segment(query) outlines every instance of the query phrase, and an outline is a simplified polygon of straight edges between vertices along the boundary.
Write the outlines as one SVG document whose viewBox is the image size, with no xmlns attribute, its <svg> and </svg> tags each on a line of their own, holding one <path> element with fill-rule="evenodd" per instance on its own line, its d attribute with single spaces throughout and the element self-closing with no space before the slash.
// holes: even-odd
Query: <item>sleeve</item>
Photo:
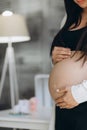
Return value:
<svg viewBox="0 0 87 130">
<path fill-rule="evenodd" d="M 60 35 L 61 34 L 57 34 L 54 38 L 52 43 L 50 51 L 50 55 L 52 55 L 52 52 L 55 46 L 64 46 L 63 42 Z"/>
<path fill-rule="evenodd" d="M 87 101 L 87 80 L 84 80 L 81 84 L 75 85 L 74 84 L 71 88 L 71 92 L 73 97 L 78 103 L 82 103 Z"/>
</svg>

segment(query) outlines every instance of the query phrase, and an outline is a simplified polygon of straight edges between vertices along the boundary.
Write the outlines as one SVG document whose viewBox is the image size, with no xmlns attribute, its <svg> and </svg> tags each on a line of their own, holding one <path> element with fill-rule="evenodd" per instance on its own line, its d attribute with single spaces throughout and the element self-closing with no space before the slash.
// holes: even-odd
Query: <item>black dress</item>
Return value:
<svg viewBox="0 0 87 130">
<path fill-rule="evenodd" d="M 78 106 L 74 108 L 70 109 L 60 109 L 60 108 L 56 106 L 55 109 L 55 130 L 87 130 L 87 102 L 83 102 L 85 103 L 82 103 Z M 72 31 L 67 31 L 63 32 L 63 35 L 62 33 L 61 37 L 57 35 L 56 36 L 53 41 L 51 48 L 51 52 L 49 53 L 51 53 L 54 47 L 57 46 L 67 47 L 71 49 L 71 50 L 75 50 L 78 42 L 85 28 L 81 28 L 83 29 L 80 29 Z"/>
</svg>

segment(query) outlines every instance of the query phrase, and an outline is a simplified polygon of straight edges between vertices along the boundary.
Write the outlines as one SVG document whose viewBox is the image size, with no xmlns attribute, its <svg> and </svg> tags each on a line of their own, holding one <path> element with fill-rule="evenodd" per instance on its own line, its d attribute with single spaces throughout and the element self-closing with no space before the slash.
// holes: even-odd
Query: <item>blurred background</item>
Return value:
<svg viewBox="0 0 87 130">
<path fill-rule="evenodd" d="M 28 99 L 33 96 L 34 96 L 34 78 L 36 74 L 49 74 L 51 69 L 51 60 L 49 55 L 50 51 L 51 44 L 54 37 L 58 31 L 60 27 L 61 21 L 64 15 L 65 10 L 64 9 L 64 5 L 63 0 L 0 0 L 0 13 L 1 13 L 6 10 L 9 10 L 15 13 L 23 15 L 26 19 L 26 22 L 28 30 L 30 34 L 31 40 L 27 42 L 15 43 L 12 44 L 14 48 L 15 52 L 16 67 L 17 71 L 17 76 L 19 89 L 19 93 L 20 99 L 24 99 L 24 98 Z M 9 108 L 10 106 L 10 95 L 9 78 L 8 70 L 7 72 L 4 87 L 0 101 L 0 109 Z M 5 53 L 7 45 L 8 44 L 0 44 L 0 77 L 1 75 L 4 59 Z"/>
</svg>

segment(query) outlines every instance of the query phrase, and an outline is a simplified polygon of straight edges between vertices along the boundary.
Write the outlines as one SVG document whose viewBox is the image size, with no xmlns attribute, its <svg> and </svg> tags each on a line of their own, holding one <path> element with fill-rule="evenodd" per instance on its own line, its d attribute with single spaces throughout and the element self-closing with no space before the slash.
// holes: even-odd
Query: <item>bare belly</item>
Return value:
<svg viewBox="0 0 87 130">
<path fill-rule="evenodd" d="M 57 63 L 53 68 L 50 74 L 49 81 L 49 89 L 52 97 L 55 98 L 56 94 L 55 96 L 56 92 L 55 94 L 57 88 L 65 87 L 73 85 L 78 84 L 84 80 L 87 80 L 87 63 L 86 61 L 83 67 L 82 64 L 83 60 L 81 60 L 77 62 L 75 60 L 79 57 L 81 53 L 79 53 L 74 56 L 74 57 L 66 59 L 62 61 Z"/>
</svg>

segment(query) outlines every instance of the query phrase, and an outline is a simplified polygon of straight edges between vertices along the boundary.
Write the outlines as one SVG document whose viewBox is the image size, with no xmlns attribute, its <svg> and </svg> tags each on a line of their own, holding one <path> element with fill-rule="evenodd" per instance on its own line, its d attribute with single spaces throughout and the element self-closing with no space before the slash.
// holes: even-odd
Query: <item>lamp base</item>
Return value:
<svg viewBox="0 0 87 130">
<path fill-rule="evenodd" d="M 16 68 L 14 54 L 14 48 L 10 45 L 12 44 L 9 45 L 8 43 L 8 46 L 6 50 L 6 53 L 3 67 L 2 72 L 0 86 L 0 99 L 1 97 L 1 96 L 4 85 L 6 75 L 7 67 L 9 69 L 9 73 L 10 85 L 10 89 L 11 103 L 11 107 L 13 108 L 16 102 L 18 102 L 19 97 L 18 86 L 17 79 Z"/>
</svg>

